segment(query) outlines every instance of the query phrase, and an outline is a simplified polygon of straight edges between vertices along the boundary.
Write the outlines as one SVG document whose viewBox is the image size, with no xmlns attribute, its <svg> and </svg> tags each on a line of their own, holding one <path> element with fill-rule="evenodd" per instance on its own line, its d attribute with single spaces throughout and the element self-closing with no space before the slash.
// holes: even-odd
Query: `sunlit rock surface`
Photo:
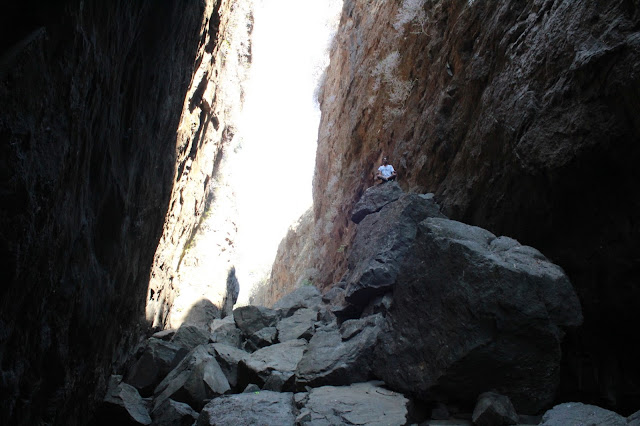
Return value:
<svg viewBox="0 0 640 426">
<path fill-rule="evenodd" d="M 205 300 L 222 309 L 228 292 L 228 281 L 235 279 L 235 240 L 237 229 L 234 219 L 237 215 L 235 197 L 231 184 L 234 154 L 239 142 L 234 138 L 243 98 L 243 84 L 246 78 L 251 56 L 249 36 L 253 25 L 248 1 L 236 2 L 227 0 L 209 3 L 207 7 L 215 9 L 208 25 L 217 29 L 204 39 L 195 62 L 191 85 L 184 102 L 181 120 L 177 133 L 175 181 L 161 239 L 156 252 L 150 280 L 146 317 L 156 327 L 178 327 L 186 320 L 194 303 Z"/>
<path fill-rule="evenodd" d="M 565 269 L 578 292 L 585 314 L 584 327 L 567 337 L 561 389 L 568 395 L 578 395 L 600 404 L 631 411 L 638 386 L 640 347 L 633 325 L 640 302 L 637 289 L 637 272 L 640 265 L 640 229 L 633 218 L 640 216 L 640 205 L 634 198 L 638 176 L 640 122 L 637 112 L 640 101 L 640 12 L 637 5 L 621 0 L 606 3 L 540 0 L 521 2 L 499 1 L 346 1 L 320 100 L 322 111 L 314 181 L 314 222 L 307 234 L 290 234 L 283 247 L 310 247 L 311 256 L 290 262 L 291 253 L 283 252 L 276 260 L 274 271 L 293 264 L 296 275 L 285 278 L 290 285 L 301 278 L 300 271 L 314 271 L 308 278 L 325 290 L 341 280 L 347 266 L 345 257 L 353 243 L 355 225 L 349 220 L 354 204 L 374 181 L 374 173 L 385 154 L 398 172 L 400 185 L 407 191 L 432 192 L 448 216 L 535 247 Z M 287 284 L 275 273 L 276 286 Z"/>
</svg>

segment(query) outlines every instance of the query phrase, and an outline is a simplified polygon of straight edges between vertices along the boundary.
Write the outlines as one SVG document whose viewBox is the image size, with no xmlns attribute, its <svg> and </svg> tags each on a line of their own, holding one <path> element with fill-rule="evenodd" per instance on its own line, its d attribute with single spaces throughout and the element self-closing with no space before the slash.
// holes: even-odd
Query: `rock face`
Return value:
<svg viewBox="0 0 640 426">
<path fill-rule="evenodd" d="M 109 372 L 121 364 L 138 341 L 146 303 L 149 299 L 148 318 L 162 326 L 172 297 L 172 287 L 156 283 L 147 289 L 158 242 L 173 250 L 157 256 L 154 271 L 169 271 L 203 212 L 215 163 L 231 133 L 224 113 L 222 84 L 215 80 L 224 46 L 231 1 L 205 0 L 183 4 L 146 1 L 98 2 L 32 2 L 9 7 L 3 12 L 0 75 L 0 158 L 2 174 L 0 181 L 0 251 L 3 282 L 0 292 L 1 424 L 86 424 L 88 413 L 107 388 Z M 194 198 L 180 196 L 186 189 Z"/>
<path fill-rule="evenodd" d="M 363 312 L 378 296 L 389 294 L 393 297 L 386 314 L 386 326 L 379 335 L 373 373 L 395 389 L 427 399 L 457 400 L 470 405 L 485 389 L 494 389 L 508 396 L 520 412 L 534 414 L 551 405 L 558 384 L 562 337 L 566 328 L 580 326 L 582 316 L 577 296 L 562 269 L 551 263 L 539 251 L 506 237 L 497 237 L 488 231 L 444 218 L 432 197 L 415 194 L 404 194 L 374 213 L 367 214 L 359 224 L 348 261 L 350 268 L 345 277 L 344 301 L 353 308 L 343 310 L 343 315 Z M 378 191 L 395 192 L 395 187 L 385 185 L 365 193 L 359 205 L 372 204 L 365 198 L 379 199 Z"/>
<path fill-rule="evenodd" d="M 640 121 L 635 112 L 640 101 L 640 11 L 636 3 L 620 0 L 605 3 L 546 0 L 512 1 L 400 1 L 394 2 L 346 0 L 320 99 L 322 111 L 314 181 L 314 218 L 307 235 L 292 234 L 282 247 L 310 247 L 310 256 L 294 259 L 285 250 L 278 256 L 273 270 L 314 271 L 309 277 L 324 290 L 340 280 L 347 269 L 346 256 L 353 243 L 355 228 L 349 220 L 356 202 L 373 182 L 373 175 L 383 155 L 387 155 L 398 172 L 400 186 L 413 192 L 433 192 L 447 216 L 535 246 L 565 269 L 577 289 L 585 312 L 584 326 L 567 339 L 566 375 L 562 391 L 630 411 L 640 375 L 635 359 L 640 358 L 640 347 L 628 325 L 634 322 L 640 301 L 635 283 L 640 262 L 640 229 L 632 218 L 640 216 L 640 205 L 633 196 L 638 176 Z M 301 275 L 285 276 L 291 284 Z M 284 276 L 280 272 L 271 274 L 277 280 Z"/>
</svg>

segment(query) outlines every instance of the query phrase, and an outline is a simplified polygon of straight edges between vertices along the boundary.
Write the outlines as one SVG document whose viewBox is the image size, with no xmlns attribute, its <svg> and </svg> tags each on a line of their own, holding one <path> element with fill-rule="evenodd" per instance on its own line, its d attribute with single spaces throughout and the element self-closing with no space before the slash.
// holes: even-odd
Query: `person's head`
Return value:
<svg viewBox="0 0 640 426">
<path fill-rule="evenodd" d="M 383 157 L 382 161 L 383 165 L 387 165 L 388 163 L 388 159 L 385 155 L 385 157 Z"/>
</svg>

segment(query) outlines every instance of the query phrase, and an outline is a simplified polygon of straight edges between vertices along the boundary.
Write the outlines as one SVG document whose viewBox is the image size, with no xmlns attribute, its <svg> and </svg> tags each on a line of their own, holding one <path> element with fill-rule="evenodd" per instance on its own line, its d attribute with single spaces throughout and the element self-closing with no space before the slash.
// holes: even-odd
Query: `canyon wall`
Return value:
<svg viewBox="0 0 640 426">
<path fill-rule="evenodd" d="M 250 60 L 227 56 L 237 45 L 225 39 L 234 2 L 209 0 L 182 2 L 126 1 L 116 2 L 50 1 L 30 0 L 7 6 L 1 19 L 0 100 L 1 197 L 0 232 L 3 283 L 0 298 L 1 424 L 86 424 L 96 400 L 102 398 L 109 375 L 120 365 L 143 335 L 146 298 L 150 298 L 149 318 L 161 324 L 166 319 L 166 303 L 172 291 L 157 281 L 149 292 L 149 279 L 155 257 L 154 278 L 171 268 L 198 223 L 210 194 L 211 176 L 232 131 L 226 121 L 225 101 L 237 102 L 241 95 L 238 83 L 231 82 L 238 92 L 226 95 L 216 82 L 225 61 Z M 160 254 L 169 245 L 172 253 Z"/>
<path fill-rule="evenodd" d="M 398 172 L 400 185 L 409 192 L 432 192 L 449 217 L 518 239 L 522 243 L 536 247 L 566 270 L 580 298 L 586 320 L 581 328 L 569 334 L 565 342 L 560 398 L 586 400 L 627 412 L 632 409 L 640 388 L 639 345 L 633 325 L 640 301 L 637 277 L 640 266 L 640 204 L 634 195 L 640 157 L 640 6 L 634 1 L 584 2 L 553 0 L 504 1 L 346 0 L 320 99 L 322 113 L 313 188 L 314 222 L 307 234 L 293 233 L 281 245 L 271 278 L 277 286 L 293 286 L 303 277 L 326 289 L 341 280 L 357 226 L 349 220 L 351 210 L 366 188 L 374 185 L 374 173 L 385 155 Z M 312 246 L 311 256 L 287 257 L 288 249 Z M 313 271 L 312 276 L 301 277 L 299 271 Z"/>
</svg>

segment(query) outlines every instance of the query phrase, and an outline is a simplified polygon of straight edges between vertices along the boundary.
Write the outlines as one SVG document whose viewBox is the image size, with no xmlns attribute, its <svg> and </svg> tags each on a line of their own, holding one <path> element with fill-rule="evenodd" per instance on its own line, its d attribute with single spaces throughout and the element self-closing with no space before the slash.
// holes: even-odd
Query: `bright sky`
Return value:
<svg viewBox="0 0 640 426">
<path fill-rule="evenodd" d="M 312 204 L 311 189 L 320 114 L 314 95 L 318 79 L 328 62 L 328 45 L 342 6 L 342 0 L 255 0 L 251 71 L 247 86 L 242 118 L 239 124 L 242 146 L 233 174 L 238 206 L 238 240 L 235 245 L 239 255 L 237 270 L 241 288 L 238 304 L 244 304 L 248 299 L 250 286 L 270 270 L 278 245 L 288 229 Z"/>
</svg>

